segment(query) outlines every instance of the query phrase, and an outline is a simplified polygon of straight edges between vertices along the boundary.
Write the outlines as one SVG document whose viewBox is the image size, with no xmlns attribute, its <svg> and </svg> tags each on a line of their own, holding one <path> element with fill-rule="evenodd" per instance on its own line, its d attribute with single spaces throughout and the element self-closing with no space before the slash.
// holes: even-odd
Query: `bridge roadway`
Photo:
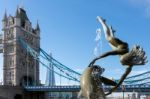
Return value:
<svg viewBox="0 0 150 99">
<path fill-rule="evenodd" d="M 23 88 L 27 91 L 36 92 L 36 91 L 47 92 L 79 92 L 80 88 L 80 86 L 76 85 L 72 86 L 26 86 Z M 139 92 L 150 92 L 150 85 L 124 85 L 125 91 L 126 92 L 134 92 L 132 91 Z M 111 89 L 111 86 L 104 86 L 103 89 L 104 87 L 105 91 L 107 91 Z M 122 92 L 122 86 L 121 86 L 115 91 L 118 92 Z"/>
</svg>

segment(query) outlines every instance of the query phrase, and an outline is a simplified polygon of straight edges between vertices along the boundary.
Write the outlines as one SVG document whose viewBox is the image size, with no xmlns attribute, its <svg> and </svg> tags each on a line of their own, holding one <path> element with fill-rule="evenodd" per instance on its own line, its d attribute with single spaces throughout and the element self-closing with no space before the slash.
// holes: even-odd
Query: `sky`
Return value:
<svg viewBox="0 0 150 99">
<path fill-rule="evenodd" d="M 96 19 L 97 16 L 100 16 L 106 19 L 108 24 L 113 26 L 116 31 L 115 36 L 128 43 L 130 48 L 131 49 L 134 44 L 138 44 L 142 46 L 146 52 L 147 57 L 148 55 L 148 60 L 150 60 L 149 56 L 150 54 L 149 42 L 150 42 L 149 36 L 150 30 L 149 26 L 150 22 L 150 0 L 0 0 L 0 21 L 3 17 L 6 9 L 8 15 L 14 15 L 16 11 L 18 5 L 23 6 L 26 11 L 28 16 L 34 28 L 38 19 L 38 23 L 39 22 L 41 30 L 41 48 L 48 52 L 52 52 L 53 57 L 70 68 L 78 72 L 82 73 L 84 69 L 85 69 L 92 59 L 96 57 L 93 52 L 96 45 L 97 45 L 95 41 L 96 33 L 97 28 L 101 28 L 101 26 Z M 101 67 L 105 68 L 104 76 L 111 78 L 118 79 L 124 72 L 126 67 L 120 64 L 118 56 L 110 56 L 97 62 Z M 101 48 L 99 48 L 99 54 L 112 50 L 105 39 L 104 34 L 102 29 L 101 40 Z M 149 61 L 146 65 L 142 66 L 135 66 L 129 76 L 145 72 L 150 70 Z M 3 56 L 4 55 L 0 54 L 0 79 L 2 79 L 3 60 Z M 42 67 L 40 73 L 41 81 L 44 82 L 45 80 L 45 71 L 47 70 Z M 0 25 L 0 31 L 2 28 L 2 22 Z M 3 33 L 2 30 L 0 33 Z"/>
</svg>

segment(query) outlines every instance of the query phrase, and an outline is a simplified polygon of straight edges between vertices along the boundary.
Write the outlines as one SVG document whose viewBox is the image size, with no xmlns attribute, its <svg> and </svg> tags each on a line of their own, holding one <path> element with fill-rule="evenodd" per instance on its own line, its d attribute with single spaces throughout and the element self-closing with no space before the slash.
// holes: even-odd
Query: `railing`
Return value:
<svg viewBox="0 0 150 99">
<path fill-rule="evenodd" d="M 74 91 L 78 92 L 80 90 L 80 86 L 78 85 L 74 85 L 76 86 L 26 86 L 23 88 L 27 91 L 44 91 L 59 92 L 74 92 Z M 124 85 L 125 90 L 127 91 L 131 91 L 132 93 L 133 89 L 135 91 L 147 91 L 145 92 L 150 91 L 150 85 Z M 103 88 L 107 91 L 111 89 L 113 87 L 111 86 L 103 86 Z M 120 86 L 117 90 L 118 92 L 122 91 L 122 86 Z"/>
<path fill-rule="evenodd" d="M 28 91 L 47 91 L 58 92 L 62 91 L 60 92 L 70 92 L 79 91 L 80 90 L 80 86 L 25 86 L 24 89 Z"/>
</svg>

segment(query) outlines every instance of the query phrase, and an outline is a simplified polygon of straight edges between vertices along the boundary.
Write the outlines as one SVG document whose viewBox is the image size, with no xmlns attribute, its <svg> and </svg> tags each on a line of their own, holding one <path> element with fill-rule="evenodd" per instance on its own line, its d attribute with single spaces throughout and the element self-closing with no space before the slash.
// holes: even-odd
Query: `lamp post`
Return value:
<svg viewBox="0 0 150 99">
<path fill-rule="evenodd" d="M 122 85 L 122 86 L 123 98 L 124 99 L 124 95 L 125 89 L 125 85 Z"/>
</svg>

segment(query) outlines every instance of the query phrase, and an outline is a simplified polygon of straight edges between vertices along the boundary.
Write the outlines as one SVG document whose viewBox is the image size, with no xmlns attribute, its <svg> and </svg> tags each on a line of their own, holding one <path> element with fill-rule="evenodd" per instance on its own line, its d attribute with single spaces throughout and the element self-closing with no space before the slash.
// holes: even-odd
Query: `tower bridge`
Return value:
<svg viewBox="0 0 150 99">
<path fill-rule="evenodd" d="M 75 95 L 70 95 L 75 98 L 77 94 L 77 93 L 80 89 L 79 83 L 81 74 L 63 64 L 50 55 L 41 48 L 40 47 L 40 27 L 37 21 L 36 27 L 33 28 L 32 24 L 27 15 L 25 10 L 22 8 L 17 8 L 15 16 L 7 16 L 7 13 L 5 12 L 2 22 L 3 27 L 2 28 L 3 34 L 0 35 L 0 53 L 3 53 L 3 84 L 0 88 L 0 98 L 3 99 L 34 99 L 44 99 L 45 95 L 43 95 L 49 91 L 48 95 L 52 93 L 49 92 L 69 92 L 74 93 L 75 91 Z M 127 92 L 134 92 L 132 91 L 141 92 L 146 92 L 144 93 L 150 92 L 150 71 L 144 73 L 126 78 L 124 82 L 125 90 Z M 55 83 L 54 74 L 69 80 L 71 80 L 78 83 L 78 85 L 70 85 L 66 86 L 60 85 L 55 85 Z M 40 71 L 39 66 L 45 67 L 48 70 L 46 84 L 44 85 L 41 84 L 39 78 L 39 73 Z M 108 91 L 111 87 L 112 86 L 103 86 L 106 91 Z M 116 92 L 121 92 L 123 88 L 119 87 Z M 46 63 L 45 64 L 42 60 L 46 61 Z M 7 95 L 8 92 L 10 92 L 10 95 Z M 11 91 L 14 90 L 11 94 L 10 90 Z M 42 75 L 45 76 L 47 75 Z"/>
</svg>

